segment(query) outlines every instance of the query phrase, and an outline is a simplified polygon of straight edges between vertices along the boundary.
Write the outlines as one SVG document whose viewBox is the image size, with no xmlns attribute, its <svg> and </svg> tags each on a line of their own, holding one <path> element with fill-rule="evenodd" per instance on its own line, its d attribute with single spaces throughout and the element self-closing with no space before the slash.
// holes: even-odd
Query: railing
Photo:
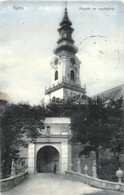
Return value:
<svg viewBox="0 0 124 195">
<path fill-rule="evenodd" d="M 26 172 L 21 174 L 17 176 L 11 177 L 5 179 L 1 179 L 0 181 L 0 185 L 1 189 L 0 190 L 1 192 L 6 191 L 17 185 L 23 181 L 23 180 L 27 178 L 28 174 L 27 170 Z"/>
<path fill-rule="evenodd" d="M 99 188 L 107 190 L 111 190 L 124 192 L 124 184 L 122 183 L 117 182 L 116 184 L 116 182 L 112 182 L 104 180 L 103 180 L 96 178 L 91 177 L 87 175 L 85 175 L 78 173 L 70 171 L 66 171 L 66 177 L 71 178 L 75 178 L 77 180 L 82 181 L 82 182 L 87 184 L 93 187 Z"/>
<path fill-rule="evenodd" d="M 59 84 L 52 87 L 50 87 L 50 88 L 45 90 L 45 94 L 48 94 L 57 90 L 63 87 L 68 88 L 66 89 L 71 89 L 85 94 L 85 89 L 80 87 L 79 85 L 74 85 L 70 83 L 61 82 L 63 83 L 59 83 Z"/>
</svg>

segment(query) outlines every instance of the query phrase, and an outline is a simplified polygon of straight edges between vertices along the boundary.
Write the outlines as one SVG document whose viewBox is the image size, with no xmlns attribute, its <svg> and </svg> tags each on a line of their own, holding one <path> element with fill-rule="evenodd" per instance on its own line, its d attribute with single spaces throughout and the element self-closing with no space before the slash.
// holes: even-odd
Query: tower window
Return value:
<svg viewBox="0 0 124 195">
<path fill-rule="evenodd" d="M 55 71 L 55 80 L 59 79 L 58 78 L 58 71 Z"/>
<path fill-rule="evenodd" d="M 73 69 L 72 71 L 71 69 L 70 76 L 71 80 L 74 80 L 74 75 L 75 77 L 74 73 Z"/>
</svg>

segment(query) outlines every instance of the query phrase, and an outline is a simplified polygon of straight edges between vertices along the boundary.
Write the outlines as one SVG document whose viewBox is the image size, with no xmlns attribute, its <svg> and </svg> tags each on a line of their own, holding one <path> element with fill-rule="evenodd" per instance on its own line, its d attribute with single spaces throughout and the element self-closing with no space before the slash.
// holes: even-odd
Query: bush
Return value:
<svg viewBox="0 0 124 195">
<path fill-rule="evenodd" d="M 116 174 L 117 169 L 118 171 L 118 166 L 117 162 L 113 159 L 101 159 L 99 163 L 100 164 L 99 168 L 99 172 L 98 175 L 100 179 L 111 181 L 117 182 L 118 180 Z"/>
</svg>

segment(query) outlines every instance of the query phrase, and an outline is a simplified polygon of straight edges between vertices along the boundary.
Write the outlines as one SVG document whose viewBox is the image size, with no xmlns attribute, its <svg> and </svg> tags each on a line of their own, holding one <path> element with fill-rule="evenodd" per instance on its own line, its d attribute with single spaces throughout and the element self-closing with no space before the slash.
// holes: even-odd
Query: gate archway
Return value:
<svg viewBox="0 0 124 195">
<path fill-rule="evenodd" d="M 53 171 L 53 168 L 56 163 L 57 166 L 57 170 L 59 170 L 59 162 L 60 156 L 58 150 L 52 146 L 45 146 L 41 148 L 37 153 L 37 158 L 36 169 L 38 173 L 49 173 Z"/>
</svg>

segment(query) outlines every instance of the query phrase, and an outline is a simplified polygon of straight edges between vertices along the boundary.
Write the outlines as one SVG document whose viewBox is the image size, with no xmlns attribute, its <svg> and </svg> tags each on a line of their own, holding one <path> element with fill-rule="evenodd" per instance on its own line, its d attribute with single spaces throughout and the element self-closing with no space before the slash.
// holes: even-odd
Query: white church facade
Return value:
<svg viewBox="0 0 124 195">
<path fill-rule="evenodd" d="M 60 117 L 58 118 L 54 118 L 50 117 L 45 119 L 45 129 L 41 129 L 41 134 L 38 138 L 34 143 L 29 144 L 28 153 L 28 167 L 30 173 L 45 173 L 52 172 L 55 163 L 57 167 L 57 172 L 62 173 L 71 168 L 71 147 L 69 143 L 71 137 L 70 122 L 71 124 L 70 118 L 64 118 Z M 52 98 L 68 99 L 68 98 L 78 94 L 85 95 L 85 89 L 81 87 L 80 76 L 80 64 L 81 64 L 80 60 L 76 56 L 77 51 L 78 53 L 78 48 L 74 45 L 74 41 L 72 38 L 72 32 L 75 30 L 71 27 L 72 24 L 68 17 L 67 8 L 65 8 L 64 16 L 60 24 L 60 28 L 58 30 L 60 38 L 57 42 L 57 45 L 54 51 L 55 56 L 51 62 L 51 87 L 45 90 L 45 103 L 48 104 Z"/>
<path fill-rule="evenodd" d="M 51 84 L 50 88 L 46 89 L 45 92 L 45 102 L 48 103 L 54 97 L 56 97 L 62 99 L 67 99 L 68 97 L 81 94 L 85 94 L 85 89 L 81 87 L 80 76 L 80 65 L 81 63 L 79 59 L 77 58 L 76 53 L 78 52 L 78 48 L 74 45 L 74 41 L 72 37 L 72 33 L 74 30 L 71 26 L 73 25 L 72 24 L 68 17 L 67 8 L 65 8 L 64 16 L 62 21 L 60 24 L 60 28 L 58 29 L 59 35 L 59 40 L 57 41 L 57 45 L 55 49 L 54 50 L 54 54 L 55 54 L 51 62 Z"/>
</svg>

